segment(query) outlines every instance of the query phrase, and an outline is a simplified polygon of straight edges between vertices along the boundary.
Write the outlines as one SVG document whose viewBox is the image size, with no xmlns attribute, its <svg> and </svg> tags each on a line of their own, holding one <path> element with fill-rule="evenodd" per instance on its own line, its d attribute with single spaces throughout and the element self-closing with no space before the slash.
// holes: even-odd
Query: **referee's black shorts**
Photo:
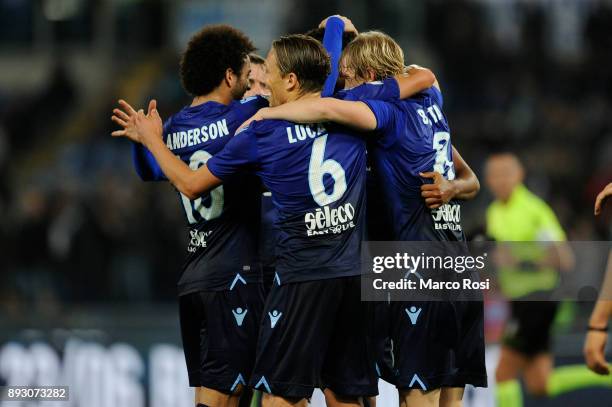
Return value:
<svg viewBox="0 0 612 407">
<path fill-rule="evenodd" d="M 551 342 L 551 331 L 558 309 L 558 302 L 544 301 L 511 301 L 510 306 L 511 310 L 509 319 L 504 329 L 503 344 L 528 357 L 532 357 L 538 354 L 550 352 Z"/>
</svg>

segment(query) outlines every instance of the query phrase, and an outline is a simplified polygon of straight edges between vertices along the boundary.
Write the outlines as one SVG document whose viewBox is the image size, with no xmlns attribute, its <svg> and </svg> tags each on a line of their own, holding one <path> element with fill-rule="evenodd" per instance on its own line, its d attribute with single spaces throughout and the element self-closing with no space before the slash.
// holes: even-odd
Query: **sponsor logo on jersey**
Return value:
<svg viewBox="0 0 612 407">
<path fill-rule="evenodd" d="M 317 209 L 313 212 L 306 213 L 304 218 L 307 231 L 307 236 L 313 236 L 329 234 L 339 234 L 347 230 L 355 227 L 354 221 L 355 213 L 355 209 L 351 203 L 347 203 L 336 208 L 332 208 L 328 205 Z"/>
<path fill-rule="evenodd" d="M 436 230 L 441 230 L 460 231 L 462 230 L 460 222 L 461 222 L 461 208 L 459 204 L 445 204 L 438 208 L 431 211 L 432 216 Z"/>
<path fill-rule="evenodd" d="M 207 244 L 206 240 L 212 233 L 212 231 L 205 232 L 196 230 L 192 228 L 189 232 L 190 236 L 190 241 L 187 250 L 192 253 L 196 251 L 199 248 L 206 248 Z"/>
</svg>

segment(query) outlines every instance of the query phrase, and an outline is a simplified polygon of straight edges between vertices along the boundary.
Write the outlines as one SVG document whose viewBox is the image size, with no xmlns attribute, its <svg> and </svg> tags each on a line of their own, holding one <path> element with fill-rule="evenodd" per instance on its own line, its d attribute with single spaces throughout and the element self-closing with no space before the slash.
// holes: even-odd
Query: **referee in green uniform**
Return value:
<svg viewBox="0 0 612 407">
<path fill-rule="evenodd" d="M 578 388 L 602 384 L 599 380 L 582 366 L 569 367 L 553 370 L 553 358 L 550 350 L 551 328 L 557 312 L 558 303 L 546 299 L 548 294 L 558 286 L 559 270 L 573 268 L 573 255 L 566 245 L 555 243 L 566 241 L 566 235 L 552 209 L 541 199 L 527 189 L 523 182 L 525 176 L 523 167 L 515 155 L 508 153 L 491 155 L 486 164 L 486 182 L 495 199 L 486 212 L 487 234 L 497 242 L 515 242 L 508 245 L 500 244 L 496 254 L 501 290 L 510 301 L 511 314 L 505 328 L 500 357 L 496 371 L 498 407 L 522 406 L 522 393 L 517 378 L 522 377 L 528 392 L 535 396 L 552 396 Z M 528 242 L 551 242 L 547 243 L 532 243 Z"/>
<path fill-rule="evenodd" d="M 523 185 L 524 171 L 517 157 L 511 154 L 498 154 L 490 157 L 486 167 L 486 181 L 495 198 L 487 210 L 486 218 L 488 235 L 498 242 L 518 242 L 505 247 L 502 264 L 499 268 L 499 280 L 501 289 L 505 296 L 510 299 L 511 315 L 505 329 L 500 359 L 496 372 L 496 379 L 498 383 L 515 379 L 522 373 L 528 390 L 535 395 L 546 395 L 546 383 L 553 366 L 552 356 L 550 352 L 550 330 L 556 314 L 558 303 L 549 301 L 531 302 L 525 300 L 554 289 L 558 281 L 558 271 L 553 267 L 541 265 L 542 251 L 534 244 L 520 242 L 549 241 L 565 241 L 565 234 L 551 208 L 542 200 L 532 193 Z"/>
</svg>

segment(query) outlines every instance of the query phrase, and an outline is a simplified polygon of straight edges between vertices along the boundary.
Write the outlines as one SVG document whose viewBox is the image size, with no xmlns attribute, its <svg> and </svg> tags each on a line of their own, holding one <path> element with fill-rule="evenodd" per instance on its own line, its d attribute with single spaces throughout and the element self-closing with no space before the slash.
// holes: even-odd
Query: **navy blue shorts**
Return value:
<svg viewBox="0 0 612 407">
<path fill-rule="evenodd" d="M 256 341 L 264 303 L 264 289 L 261 283 L 253 283 L 245 285 L 239 284 L 232 290 L 218 291 L 200 291 L 179 297 L 179 309 L 182 340 L 188 371 L 190 387 L 205 387 L 228 393 L 233 392 L 239 384 L 246 385 L 249 381 L 255 358 Z"/>
<path fill-rule="evenodd" d="M 310 398 L 314 388 L 329 388 L 337 394 L 350 397 L 373 396 L 378 394 L 374 345 L 369 334 L 372 309 L 369 303 L 360 301 L 360 276 L 279 285 L 275 282 L 266 301 L 257 348 L 257 358 L 250 385 L 256 389 L 289 399 Z"/>
<path fill-rule="evenodd" d="M 375 355 L 376 365 L 376 369 L 378 377 L 394 385 L 396 373 L 394 368 L 394 364 L 393 344 L 389 336 L 390 314 L 390 306 L 388 302 L 372 302 L 371 305 L 374 309 L 373 316 L 374 317 L 373 328 L 370 333 L 375 347 L 376 357 Z"/>
<path fill-rule="evenodd" d="M 484 319 L 483 303 L 475 301 L 465 302 L 430 301 L 428 302 L 392 302 L 389 307 L 390 338 L 392 342 L 393 356 L 394 384 L 401 390 L 418 389 L 426 391 L 444 387 L 464 387 L 467 383 L 477 387 L 487 387 L 487 379 L 485 361 Z"/>
</svg>

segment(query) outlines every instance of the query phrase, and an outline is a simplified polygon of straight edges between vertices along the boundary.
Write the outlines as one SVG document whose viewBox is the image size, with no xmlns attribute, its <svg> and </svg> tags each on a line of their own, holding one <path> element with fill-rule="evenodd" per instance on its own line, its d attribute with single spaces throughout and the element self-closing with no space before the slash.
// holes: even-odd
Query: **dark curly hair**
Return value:
<svg viewBox="0 0 612 407">
<path fill-rule="evenodd" d="M 227 69 L 230 68 L 239 76 L 244 66 L 245 58 L 256 49 L 250 39 L 242 32 L 228 25 L 210 25 L 192 36 L 185 51 L 182 56 L 180 64 L 180 76 L 183 87 L 191 96 L 201 96 L 209 93 L 220 84 L 224 77 Z"/>
</svg>

